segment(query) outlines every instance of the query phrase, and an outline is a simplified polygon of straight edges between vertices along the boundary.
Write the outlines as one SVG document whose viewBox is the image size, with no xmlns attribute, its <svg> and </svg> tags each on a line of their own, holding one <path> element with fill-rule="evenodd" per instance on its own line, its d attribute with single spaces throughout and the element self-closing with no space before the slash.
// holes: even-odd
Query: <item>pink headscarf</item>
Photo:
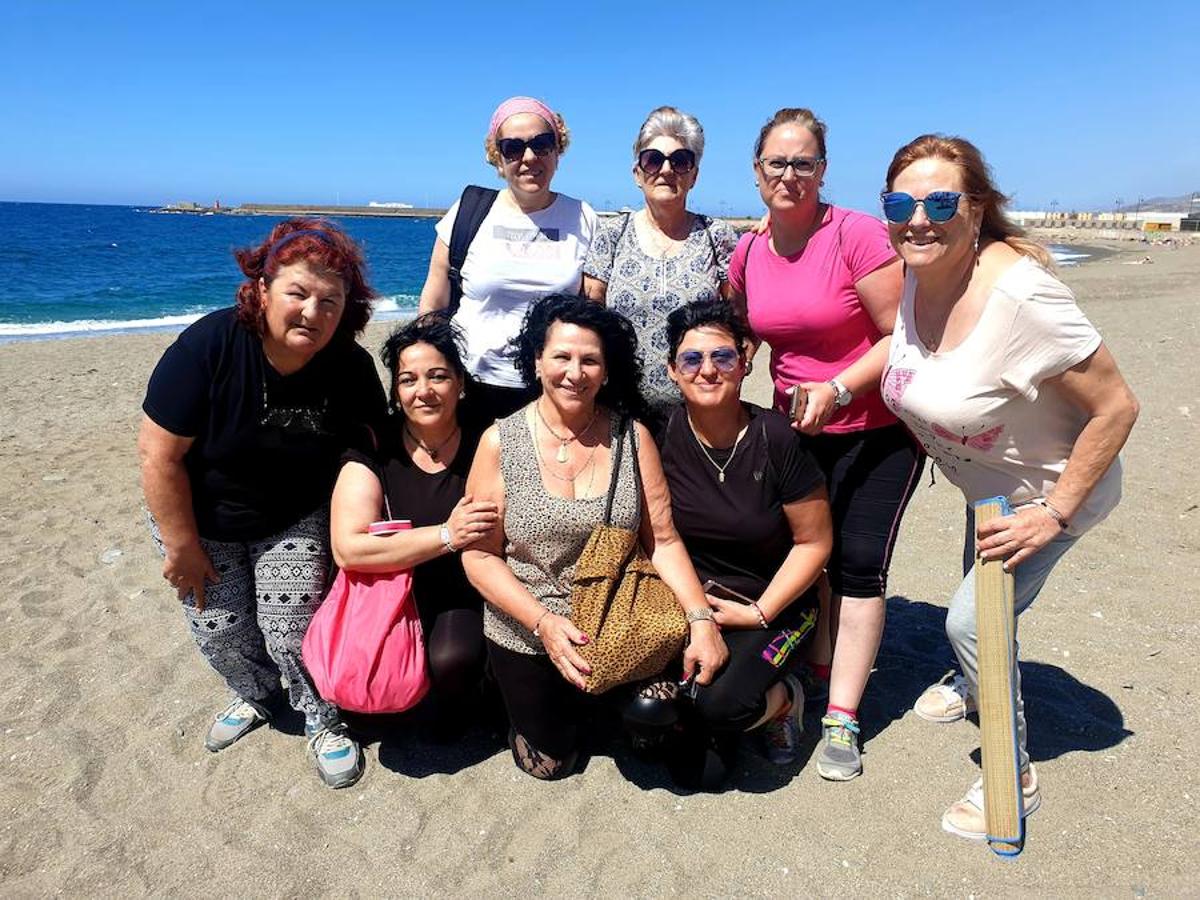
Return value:
<svg viewBox="0 0 1200 900">
<path fill-rule="evenodd" d="M 531 113 L 543 118 L 554 131 L 557 137 L 557 122 L 555 114 L 549 107 L 539 100 L 530 97 L 519 96 L 506 99 L 497 107 L 492 116 L 490 122 L 488 137 L 494 138 L 503 122 L 512 116 L 525 113 Z"/>
</svg>

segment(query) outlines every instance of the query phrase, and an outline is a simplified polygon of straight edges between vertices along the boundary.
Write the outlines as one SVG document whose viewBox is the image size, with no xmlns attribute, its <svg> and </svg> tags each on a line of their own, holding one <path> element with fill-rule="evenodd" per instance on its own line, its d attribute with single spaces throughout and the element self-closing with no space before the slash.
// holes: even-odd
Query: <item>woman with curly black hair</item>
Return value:
<svg viewBox="0 0 1200 900">
<path fill-rule="evenodd" d="M 517 341 L 517 365 L 526 383 L 540 392 L 533 402 L 489 428 L 481 439 L 467 487 L 469 496 L 498 504 L 501 525 L 463 552 L 466 575 L 485 598 L 484 628 L 489 657 L 511 720 L 510 745 L 518 767 L 541 780 L 569 775 L 577 758 L 580 702 L 589 667 L 576 649 L 590 640 L 570 622 L 570 590 L 574 567 L 593 528 L 601 521 L 611 476 L 614 440 L 628 441 L 617 472 L 611 524 L 638 530 L 646 553 L 687 614 L 691 637 L 684 659 L 684 673 L 707 685 L 724 663 L 728 654 L 689 558 L 672 521 L 669 495 L 657 450 L 644 425 L 626 420 L 640 409 L 637 343 L 633 326 L 619 314 L 578 297 L 556 293 L 531 306 Z"/>
<path fill-rule="evenodd" d="M 465 422 L 461 412 L 474 386 L 462 361 L 461 334 L 445 315 L 432 312 L 394 329 L 380 354 L 390 374 L 390 416 L 373 454 L 354 450 L 347 453 L 330 503 L 333 558 L 342 569 L 381 574 L 411 568 L 413 591 L 424 632 L 439 728 L 447 736 L 466 726 L 471 695 L 478 689 L 483 672 L 482 598 L 465 578 L 460 553 L 497 526 L 496 505 L 475 500 L 464 491 L 480 430 Z M 369 530 L 372 523 L 392 518 L 409 520 L 412 527 L 382 536 Z"/>
</svg>

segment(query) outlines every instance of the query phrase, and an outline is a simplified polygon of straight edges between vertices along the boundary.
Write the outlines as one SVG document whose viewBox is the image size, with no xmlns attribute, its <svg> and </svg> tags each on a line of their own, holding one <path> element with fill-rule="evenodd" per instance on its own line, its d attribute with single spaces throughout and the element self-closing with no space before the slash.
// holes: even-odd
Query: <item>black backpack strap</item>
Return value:
<svg viewBox="0 0 1200 900">
<path fill-rule="evenodd" d="M 498 190 L 469 185 L 462 191 L 449 245 L 449 264 L 448 277 L 450 284 L 450 298 L 447 311 L 451 317 L 457 312 L 462 296 L 462 267 L 465 263 L 470 245 L 498 195 Z"/>
<path fill-rule="evenodd" d="M 701 215 L 700 219 L 703 226 L 710 245 L 712 256 L 712 263 L 714 268 L 720 270 L 717 244 L 710 228 L 712 222 L 711 218 L 705 215 Z"/>
</svg>

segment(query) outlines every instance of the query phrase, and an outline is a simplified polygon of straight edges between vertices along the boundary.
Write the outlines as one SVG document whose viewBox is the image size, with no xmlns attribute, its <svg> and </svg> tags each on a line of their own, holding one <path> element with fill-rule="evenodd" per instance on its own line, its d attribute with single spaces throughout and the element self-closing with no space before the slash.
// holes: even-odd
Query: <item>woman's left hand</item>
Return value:
<svg viewBox="0 0 1200 900">
<path fill-rule="evenodd" d="M 757 613 L 752 606 L 748 604 L 717 598 L 710 595 L 705 596 L 713 610 L 713 618 L 722 628 L 745 629 L 762 627 Z"/>
<path fill-rule="evenodd" d="M 801 382 L 797 388 L 807 391 L 807 401 L 805 410 L 799 423 L 793 422 L 793 427 L 805 434 L 812 435 L 820 434 L 835 410 L 836 393 L 834 387 L 827 382 Z"/>
<path fill-rule="evenodd" d="M 1061 533 L 1061 526 L 1047 511 L 1035 505 L 1030 505 L 1019 509 L 1010 515 L 993 519 L 977 527 L 977 552 L 983 561 L 1005 558 L 1004 569 L 1010 571 L 1034 554 Z"/>
</svg>

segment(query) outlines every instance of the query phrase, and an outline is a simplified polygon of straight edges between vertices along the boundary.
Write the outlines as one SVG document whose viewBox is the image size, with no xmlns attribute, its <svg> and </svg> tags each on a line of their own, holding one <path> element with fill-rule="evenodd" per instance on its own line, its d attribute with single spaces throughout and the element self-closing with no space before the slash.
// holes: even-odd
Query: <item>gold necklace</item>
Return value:
<svg viewBox="0 0 1200 900">
<path fill-rule="evenodd" d="M 592 467 L 584 494 L 589 495 L 594 480 L 595 468 L 593 461 L 599 444 L 594 445 L 584 463 L 571 475 L 564 475 L 554 472 L 541 453 L 539 440 L 535 430 L 535 449 L 542 469 L 552 477 L 556 479 L 573 485 L 585 469 Z M 543 424 L 550 431 L 549 427 L 543 420 Z M 585 498 L 576 497 L 576 499 L 587 499 Z"/>
<path fill-rule="evenodd" d="M 718 480 L 722 485 L 725 481 L 725 472 L 732 462 L 739 446 L 749 429 L 749 425 L 739 431 L 731 452 L 724 465 L 718 465 L 697 433 L 689 414 L 687 417 L 690 430 L 705 457 L 718 472 Z"/>
<path fill-rule="evenodd" d="M 570 444 L 578 440 L 589 431 L 596 420 L 599 410 L 594 408 L 593 414 L 587 425 L 576 435 L 570 435 L 564 437 L 555 432 L 543 415 L 540 409 L 540 400 L 535 404 L 535 411 L 539 420 L 554 438 L 560 441 L 560 446 L 556 455 L 556 462 L 565 463 L 569 460 L 567 449 Z"/>
<path fill-rule="evenodd" d="M 445 447 L 458 435 L 461 429 L 457 425 L 448 437 L 435 447 L 431 448 L 413 433 L 407 424 L 404 424 L 404 433 L 421 449 L 425 451 L 429 457 L 434 463 L 439 462 L 439 453 Z"/>
</svg>

